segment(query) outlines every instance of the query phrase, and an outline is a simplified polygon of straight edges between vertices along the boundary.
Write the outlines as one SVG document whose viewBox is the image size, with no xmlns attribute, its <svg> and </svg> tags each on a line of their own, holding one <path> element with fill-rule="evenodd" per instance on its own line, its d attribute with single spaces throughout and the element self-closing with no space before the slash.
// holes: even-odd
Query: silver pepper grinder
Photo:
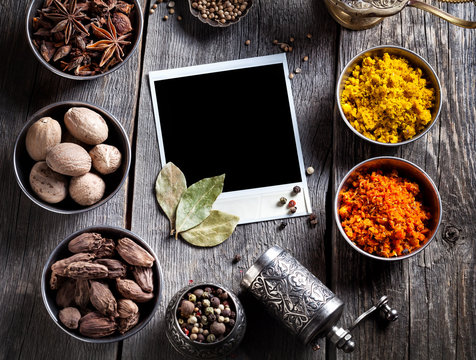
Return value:
<svg viewBox="0 0 476 360">
<path fill-rule="evenodd" d="M 303 266 L 291 255 L 278 246 L 273 246 L 258 258 L 252 267 L 248 269 L 243 278 L 241 286 L 252 293 L 265 307 L 267 311 L 305 344 L 311 344 L 314 350 L 320 349 L 316 340 L 326 337 L 338 348 L 346 352 L 352 352 L 355 347 L 351 332 L 359 323 L 371 314 L 378 311 L 389 321 L 395 321 L 398 317 L 397 311 L 389 307 L 387 297 L 383 296 L 377 303 L 357 318 L 347 330 L 335 325 L 342 315 L 344 303 L 318 279 Z"/>
</svg>

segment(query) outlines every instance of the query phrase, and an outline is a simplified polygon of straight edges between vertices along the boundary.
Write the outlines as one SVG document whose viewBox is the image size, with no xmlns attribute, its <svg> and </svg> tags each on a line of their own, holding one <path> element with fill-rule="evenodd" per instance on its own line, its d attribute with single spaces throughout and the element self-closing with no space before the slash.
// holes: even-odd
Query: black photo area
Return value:
<svg viewBox="0 0 476 360">
<path fill-rule="evenodd" d="M 270 65 L 155 81 L 155 86 L 166 161 L 171 161 L 181 169 L 186 177 L 188 186 L 203 178 L 226 173 L 224 191 L 235 191 L 297 182 L 301 181 L 300 170 L 290 111 L 289 101 L 282 64 Z"/>
</svg>

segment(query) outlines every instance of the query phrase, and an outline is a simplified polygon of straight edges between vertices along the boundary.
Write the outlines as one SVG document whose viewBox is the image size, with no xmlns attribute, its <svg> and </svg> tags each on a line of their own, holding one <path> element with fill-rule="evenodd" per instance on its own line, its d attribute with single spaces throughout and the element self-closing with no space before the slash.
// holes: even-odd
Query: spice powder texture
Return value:
<svg viewBox="0 0 476 360">
<path fill-rule="evenodd" d="M 395 143 L 407 140 L 422 132 L 432 119 L 431 110 L 434 106 L 435 96 L 435 91 L 424 77 L 421 69 L 410 65 L 407 59 L 386 53 L 381 57 L 368 57 L 364 58 L 361 65 L 357 65 L 345 83 L 341 98 L 342 109 L 347 119 L 354 128 L 369 139 L 385 143 Z"/>
<path fill-rule="evenodd" d="M 411 182 L 399 176 L 396 170 L 386 175 L 381 170 L 365 174 L 359 172 L 349 188 L 341 191 L 341 204 L 338 211 L 344 231 L 351 241 L 365 251 L 371 254 L 384 257 L 394 257 L 407 254 L 419 248 L 426 243 L 429 230 L 426 225 L 431 215 L 417 198 L 420 191 L 417 183 Z"/>
</svg>

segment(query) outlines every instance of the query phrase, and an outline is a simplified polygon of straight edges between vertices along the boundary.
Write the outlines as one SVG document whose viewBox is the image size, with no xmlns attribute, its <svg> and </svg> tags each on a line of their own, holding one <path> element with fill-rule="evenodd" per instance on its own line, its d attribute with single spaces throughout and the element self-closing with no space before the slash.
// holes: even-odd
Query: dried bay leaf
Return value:
<svg viewBox="0 0 476 360">
<path fill-rule="evenodd" d="M 155 184 L 156 198 L 160 206 L 168 218 L 171 224 L 171 234 L 172 236 L 175 228 L 176 212 L 180 199 L 187 188 L 185 176 L 180 169 L 171 162 L 169 162 L 163 167 L 158 176 Z"/>
<path fill-rule="evenodd" d="M 223 189 L 225 174 L 217 176 L 203 179 L 190 186 L 184 193 L 177 207 L 176 216 L 176 239 L 178 234 L 179 233 L 188 230 L 198 225 L 209 216 L 213 204 L 222 191 Z"/>
<path fill-rule="evenodd" d="M 201 247 L 212 247 L 220 244 L 230 237 L 236 227 L 239 220 L 238 216 L 215 210 L 212 210 L 207 218 L 201 223 L 195 227 L 181 233 L 182 238 L 193 245 Z"/>
</svg>

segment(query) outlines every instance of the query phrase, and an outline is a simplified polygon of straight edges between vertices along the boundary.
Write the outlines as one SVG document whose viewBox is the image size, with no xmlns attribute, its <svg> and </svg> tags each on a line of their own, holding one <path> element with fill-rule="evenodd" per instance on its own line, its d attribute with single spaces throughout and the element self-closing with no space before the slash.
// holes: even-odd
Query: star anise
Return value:
<svg viewBox="0 0 476 360">
<path fill-rule="evenodd" d="M 111 20 L 111 16 L 108 16 L 107 25 L 108 30 L 98 27 L 93 23 L 91 25 L 93 29 L 93 33 L 98 37 L 102 39 L 93 44 L 86 46 L 87 50 L 91 50 L 104 51 L 103 55 L 99 64 L 100 67 L 103 67 L 111 58 L 114 54 L 117 61 L 123 61 L 122 57 L 124 54 L 122 47 L 126 45 L 130 44 L 130 42 L 124 40 L 130 36 L 130 33 L 124 35 L 118 36 L 116 29 Z"/>
<path fill-rule="evenodd" d="M 64 31 L 65 39 L 65 44 L 67 45 L 71 37 L 75 31 L 85 34 L 89 34 L 87 30 L 81 22 L 80 20 L 87 16 L 81 12 L 82 8 L 77 6 L 77 0 L 72 0 L 68 4 L 67 0 L 64 4 L 58 0 L 54 0 L 54 4 L 57 10 L 50 12 L 43 11 L 43 15 L 49 19 L 53 20 L 56 24 L 54 28 L 50 30 L 52 34 L 53 33 Z"/>
</svg>

